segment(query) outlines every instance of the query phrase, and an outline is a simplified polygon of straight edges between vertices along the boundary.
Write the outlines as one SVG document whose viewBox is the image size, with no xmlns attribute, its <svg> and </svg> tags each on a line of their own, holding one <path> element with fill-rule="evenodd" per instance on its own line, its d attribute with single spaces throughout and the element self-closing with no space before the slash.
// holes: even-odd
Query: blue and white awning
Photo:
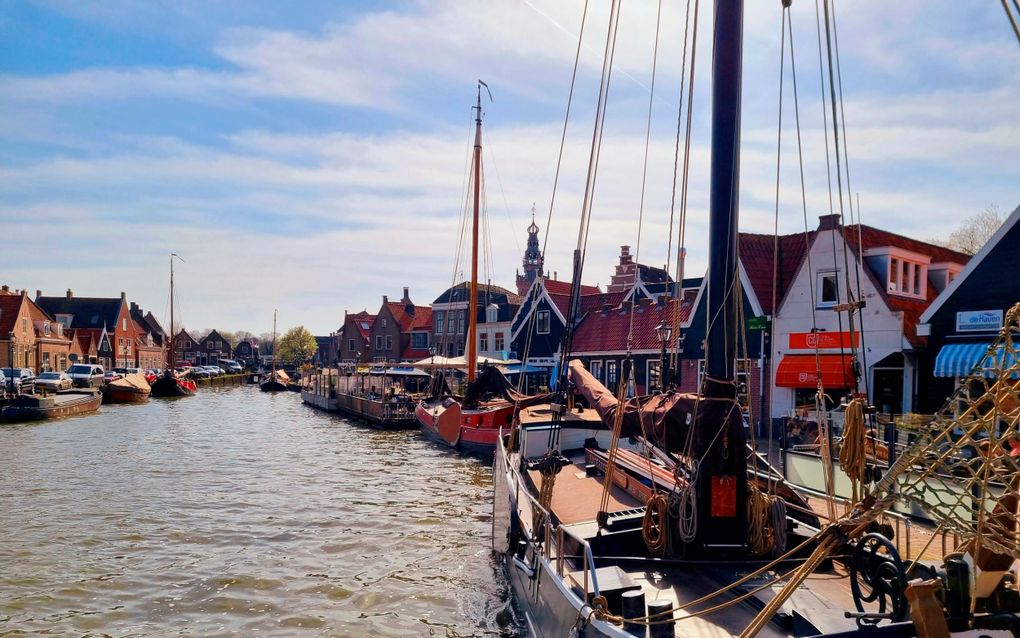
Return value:
<svg viewBox="0 0 1020 638">
<path fill-rule="evenodd" d="M 987 378 L 994 378 L 997 370 L 1003 366 L 1016 366 L 1013 353 L 1006 355 L 1003 346 L 999 346 L 993 353 L 989 353 L 990 343 L 986 342 L 972 343 L 951 344 L 943 346 L 936 357 L 934 369 L 934 377 L 955 377 L 960 378 L 968 376 L 978 365 L 983 371 L 983 375 Z M 1003 362 L 1004 356 L 1007 360 Z"/>
</svg>

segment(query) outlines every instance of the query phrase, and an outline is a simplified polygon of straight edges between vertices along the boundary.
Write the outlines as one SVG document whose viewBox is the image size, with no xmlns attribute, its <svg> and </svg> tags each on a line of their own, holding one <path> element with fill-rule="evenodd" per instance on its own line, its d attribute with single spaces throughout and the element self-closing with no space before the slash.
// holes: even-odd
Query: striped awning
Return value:
<svg viewBox="0 0 1020 638">
<path fill-rule="evenodd" d="M 996 370 L 1004 365 L 1008 366 L 1015 365 L 1013 353 L 1005 354 L 1003 346 L 999 346 L 994 353 L 989 354 L 990 343 L 986 342 L 949 344 L 942 347 L 936 357 L 934 369 L 934 377 L 967 377 L 977 366 L 983 369 L 983 375 L 987 378 L 992 378 L 996 376 Z M 1007 360 L 1003 361 L 1005 356 Z"/>
</svg>

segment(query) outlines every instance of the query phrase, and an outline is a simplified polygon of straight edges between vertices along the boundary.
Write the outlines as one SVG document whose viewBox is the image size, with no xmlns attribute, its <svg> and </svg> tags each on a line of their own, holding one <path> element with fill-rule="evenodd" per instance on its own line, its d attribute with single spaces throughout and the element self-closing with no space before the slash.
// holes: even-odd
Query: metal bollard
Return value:
<svg viewBox="0 0 1020 638">
<path fill-rule="evenodd" d="M 672 601 L 661 599 L 657 599 L 648 603 L 647 610 L 649 616 L 655 616 L 651 621 L 649 634 L 650 638 L 673 638 L 675 635 L 675 621 L 673 612 L 667 613 L 661 613 L 671 609 L 673 605 Z"/>
<path fill-rule="evenodd" d="M 646 633 L 644 624 L 628 622 L 626 620 L 645 616 L 645 599 L 644 592 L 639 589 L 624 592 L 621 597 L 622 603 L 622 614 L 624 618 L 624 630 L 633 635 L 644 637 Z"/>
</svg>

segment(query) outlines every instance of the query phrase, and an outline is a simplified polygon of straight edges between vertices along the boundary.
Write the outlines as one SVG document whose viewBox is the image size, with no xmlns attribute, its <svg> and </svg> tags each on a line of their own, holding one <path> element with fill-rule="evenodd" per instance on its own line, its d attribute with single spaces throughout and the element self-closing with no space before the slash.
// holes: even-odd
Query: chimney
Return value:
<svg viewBox="0 0 1020 638">
<path fill-rule="evenodd" d="M 73 293 L 72 291 L 69 287 L 66 292 L 66 299 L 70 301 L 73 297 Z"/>
<path fill-rule="evenodd" d="M 122 291 L 120 294 L 121 298 L 122 301 L 126 301 L 126 293 Z"/>
<path fill-rule="evenodd" d="M 403 296 L 401 301 L 406 305 L 410 304 L 411 302 L 409 298 L 409 288 L 405 286 L 404 288 L 403 286 Z"/>
<path fill-rule="evenodd" d="M 131 302 L 130 305 L 130 310 L 134 313 L 139 313 L 140 311 L 138 306 L 136 302 Z"/>
<path fill-rule="evenodd" d="M 630 246 L 628 245 L 621 246 L 620 263 L 622 265 L 631 263 L 632 259 L 630 253 Z"/>
<path fill-rule="evenodd" d="M 9 289 L 9 285 L 4 284 L 0 289 L 3 293 L 9 293 L 10 287 Z"/>
<path fill-rule="evenodd" d="M 838 228 L 840 224 L 840 215 L 838 214 L 819 215 L 819 224 L 818 231 L 831 230 Z"/>
<path fill-rule="evenodd" d="M 42 296 L 41 294 L 41 290 L 37 288 L 36 293 L 36 299 L 40 298 Z"/>
<path fill-rule="evenodd" d="M 384 305 L 388 303 L 388 297 L 387 295 L 383 295 L 382 300 L 383 298 L 383 303 Z"/>
<path fill-rule="evenodd" d="M 22 289 L 20 292 L 22 297 L 25 298 L 27 298 L 27 289 Z"/>
</svg>

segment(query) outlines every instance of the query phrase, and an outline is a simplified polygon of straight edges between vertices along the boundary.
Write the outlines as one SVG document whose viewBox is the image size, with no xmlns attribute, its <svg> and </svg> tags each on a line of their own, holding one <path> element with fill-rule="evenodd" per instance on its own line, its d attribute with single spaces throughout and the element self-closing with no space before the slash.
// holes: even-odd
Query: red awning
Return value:
<svg viewBox="0 0 1020 638">
<path fill-rule="evenodd" d="M 787 355 L 782 358 L 777 369 L 775 383 L 776 387 L 801 388 L 815 388 L 817 384 L 817 373 L 820 369 L 824 388 L 847 388 L 852 386 L 853 378 L 850 355 L 838 355 L 826 354 L 817 356 L 813 355 Z"/>
</svg>

